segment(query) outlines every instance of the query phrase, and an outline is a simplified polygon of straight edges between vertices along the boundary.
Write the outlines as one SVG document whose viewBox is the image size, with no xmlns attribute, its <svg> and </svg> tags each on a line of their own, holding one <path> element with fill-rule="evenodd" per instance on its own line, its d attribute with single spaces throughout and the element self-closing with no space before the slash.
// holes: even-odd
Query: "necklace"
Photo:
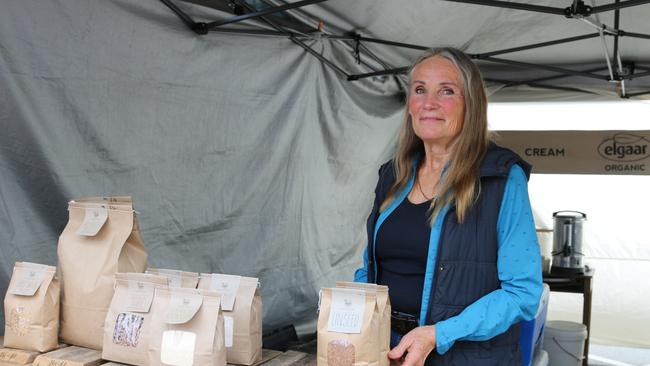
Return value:
<svg viewBox="0 0 650 366">
<path fill-rule="evenodd" d="M 420 178 L 416 179 L 417 186 L 420 192 L 427 200 L 428 201 L 433 199 L 434 196 L 435 198 L 435 191 L 432 197 L 428 197 L 423 191 L 420 182 Z"/>
</svg>

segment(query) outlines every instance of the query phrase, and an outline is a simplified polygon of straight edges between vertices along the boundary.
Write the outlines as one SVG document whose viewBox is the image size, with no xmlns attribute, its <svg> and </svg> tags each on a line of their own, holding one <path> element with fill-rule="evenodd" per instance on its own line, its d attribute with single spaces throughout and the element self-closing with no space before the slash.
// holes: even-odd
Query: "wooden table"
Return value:
<svg viewBox="0 0 650 366">
<path fill-rule="evenodd" d="M 585 273 L 581 274 L 543 274 L 543 282 L 549 285 L 551 291 L 573 293 L 583 293 L 583 323 L 587 329 L 587 337 L 585 341 L 584 352 L 583 366 L 588 366 L 589 342 L 591 332 L 590 328 L 592 297 L 593 285 L 592 281 L 595 269 L 587 267 Z"/>
</svg>

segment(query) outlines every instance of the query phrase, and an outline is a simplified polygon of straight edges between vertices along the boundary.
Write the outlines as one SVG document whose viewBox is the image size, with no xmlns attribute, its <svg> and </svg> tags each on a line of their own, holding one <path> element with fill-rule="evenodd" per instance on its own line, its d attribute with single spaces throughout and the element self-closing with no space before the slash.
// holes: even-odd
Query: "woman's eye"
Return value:
<svg viewBox="0 0 650 366">
<path fill-rule="evenodd" d="M 414 91 L 415 91 L 416 94 L 422 94 L 426 91 L 425 90 L 423 87 L 419 86 L 420 87 L 416 87 Z"/>
<path fill-rule="evenodd" d="M 440 93 L 443 95 L 454 95 L 455 93 L 453 89 L 449 88 L 445 88 L 440 91 Z"/>
</svg>

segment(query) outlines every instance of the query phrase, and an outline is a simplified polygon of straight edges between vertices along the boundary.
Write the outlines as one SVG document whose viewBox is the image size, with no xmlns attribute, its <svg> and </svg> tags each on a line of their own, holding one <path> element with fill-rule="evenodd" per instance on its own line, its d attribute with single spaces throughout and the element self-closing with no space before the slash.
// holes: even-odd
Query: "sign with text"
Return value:
<svg viewBox="0 0 650 366">
<path fill-rule="evenodd" d="M 650 175 L 650 131 L 498 131 L 496 140 L 498 144 L 514 151 L 533 166 L 533 173 L 552 174 L 598 174 L 621 175 Z"/>
</svg>

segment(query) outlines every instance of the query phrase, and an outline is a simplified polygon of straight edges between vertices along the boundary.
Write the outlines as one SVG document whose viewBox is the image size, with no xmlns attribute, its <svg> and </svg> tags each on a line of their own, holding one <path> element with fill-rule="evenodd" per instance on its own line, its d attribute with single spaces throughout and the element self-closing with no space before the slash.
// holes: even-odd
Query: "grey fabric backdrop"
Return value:
<svg viewBox="0 0 650 366">
<path fill-rule="evenodd" d="M 371 203 L 378 165 L 387 159 L 401 115 L 401 102 L 389 88 L 374 88 L 370 82 L 348 83 L 287 39 L 214 34 L 199 37 L 188 31 L 175 15 L 158 0 L 25 0 L 0 2 L 0 249 L 0 290 L 4 295 L 15 260 L 56 264 L 57 238 L 67 221 L 67 200 L 90 195 L 133 195 L 151 266 L 261 277 L 265 330 L 315 316 L 319 289 L 341 279 L 350 279 L 360 260 L 365 241 L 364 224 Z M 355 67 L 348 50 L 333 43 L 312 41 L 312 45 L 320 52 Z M 208 10 L 185 4 L 195 15 Z"/>
</svg>

